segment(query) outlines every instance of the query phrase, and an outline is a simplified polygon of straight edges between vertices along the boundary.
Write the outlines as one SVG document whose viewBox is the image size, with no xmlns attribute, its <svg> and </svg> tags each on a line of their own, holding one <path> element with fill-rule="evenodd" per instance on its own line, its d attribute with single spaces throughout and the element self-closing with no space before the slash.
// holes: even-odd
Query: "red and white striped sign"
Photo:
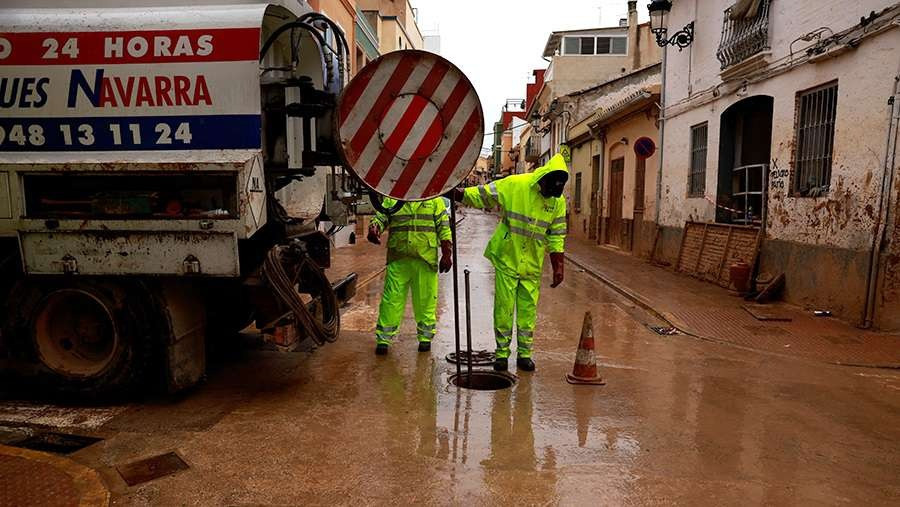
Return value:
<svg viewBox="0 0 900 507">
<path fill-rule="evenodd" d="M 345 161 L 366 185 L 383 195 L 406 201 L 423 200 L 442 195 L 460 183 L 472 169 L 480 152 L 484 133 L 482 109 L 475 88 L 458 68 L 438 55 L 418 50 L 404 50 L 389 53 L 368 64 L 345 88 L 338 103 L 338 131 Z"/>
</svg>

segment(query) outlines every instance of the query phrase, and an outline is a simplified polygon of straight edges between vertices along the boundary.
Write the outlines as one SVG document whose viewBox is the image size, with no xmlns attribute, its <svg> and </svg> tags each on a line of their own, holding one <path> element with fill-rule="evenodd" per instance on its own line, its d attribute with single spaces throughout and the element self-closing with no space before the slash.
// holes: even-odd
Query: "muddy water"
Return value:
<svg viewBox="0 0 900 507">
<path fill-rule="evenodd" d="M 503 505 L 728 504 L 897 504 L 900 496 L 900 375 L 893 371 L 834 367 L 778 358 L 680 336 L 659 336 L 645 329 L 649 319 L 602 285 L 569 264 L 564 285 L 551 290 L 545 280 L 535 338 L 536 373 L 521 372 L 514 388 L 495 392 L 469 391 L 447 385 L 454 367 L 443 359 L 453 348 L 452 286 L 448 275 L 441 275 L 438 337 L 430 354 L 416 353 L 413 322 L 406 322 L 388 357 L 374 357 L 374 320 L 380 295 L 380 280 L 365 286 L 345 316 L 341 340 L 310 353 L 245 352 L 234 357 L 198 389 L 178 399 L 134 404 L 93 432 L 107 439 L 74 455 L 75 459 L 100 470 L 120 504 L 343 504 L 448 505 L 481 502 Z M 460 267 L 471 269 L 474 348 L 493 349 L 491 326 L 492 270 L 480 254 L 496 219 L 471 212 L 460 227 Z M 191 466 L 190 470 L 129 489 L 115 473 L 113 465 L 175 449 Z M 573 363 L 584 311 L 592 311 L 598 358 L 607 386 L 571 386 L 563 380 Z"/>
</svg>

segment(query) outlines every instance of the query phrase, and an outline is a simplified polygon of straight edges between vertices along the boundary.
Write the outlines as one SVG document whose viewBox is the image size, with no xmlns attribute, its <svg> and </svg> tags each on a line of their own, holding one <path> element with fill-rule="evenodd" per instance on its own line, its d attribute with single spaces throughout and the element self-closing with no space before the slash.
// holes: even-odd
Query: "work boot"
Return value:
<svg viewBox="0 0 900 507">
<path fill-rule="evenodd" d="M 389 345 L 380 343 L 376 345 L 375 352 L 376 355 L 387 355 L 388 351 L 388 346 Z"/>
<path fill-rule="evenodd" d="M 494 362 L 493 368 L 495 371 L 499 371 L 503 372 L 508 370 L 508 358 L 496 358 Z"/>
<path fill-rule="evenodd" d="M 519 357 L 521 358 L 517 358 L 517 367 L 519 370 L 526 371 L 530 372 L 535 370 L 535 365 L 534 361 L 530 358 L 523 358 Z"/>
<path fill-rule="evenodd" d="M 418 351 L 421 352 L 429 352 L 431 349 L 431 343 L 429 342 L 419 342 L 418 347 Z"/>
</svg>

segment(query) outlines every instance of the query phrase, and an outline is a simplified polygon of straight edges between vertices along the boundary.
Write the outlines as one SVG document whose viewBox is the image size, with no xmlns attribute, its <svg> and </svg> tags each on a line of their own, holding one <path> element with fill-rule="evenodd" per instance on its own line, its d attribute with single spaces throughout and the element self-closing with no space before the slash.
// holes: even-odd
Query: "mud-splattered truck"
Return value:
<svg viewBox="0 0 900 507">
<path fill-rule="evenodd" d="M 298 3 L 211 6 L 194 1 L 185 7 L 0 9 L 0 306 L 0 368 L 62 392 L 100 394 L 123 391 L 161 377 L 171 391 L 192 385 L 204 376 L 206 344 L 253 322 L 262 330 L 296 324 L 298 332 L 322 343 L 338 336 L 340 300 L 353 290 L 352 275 L 332 285 L 322 272 L 329 263 L 329 241 L 320 223 L 343 223 L 357 197 L 351 179 L 344 177 L 334 144 L 331 112 L 348 75 L 348 44 L 336 24 Z"/>
</svg>

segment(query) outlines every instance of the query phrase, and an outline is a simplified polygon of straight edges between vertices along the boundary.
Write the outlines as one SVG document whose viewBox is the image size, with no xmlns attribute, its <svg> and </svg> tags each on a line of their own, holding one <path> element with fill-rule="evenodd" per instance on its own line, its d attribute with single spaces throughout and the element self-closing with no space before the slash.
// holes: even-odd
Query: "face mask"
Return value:
<svg viewBox="0 0 900 507">
<path fill-rule="evenodd" d="M 558 176 L 552 177 L 548 176 L 542 179 L 540 183 L 541 193 L 544 197 L 561 197 L 562 195 L 567 178 Z"/>
</svg>

